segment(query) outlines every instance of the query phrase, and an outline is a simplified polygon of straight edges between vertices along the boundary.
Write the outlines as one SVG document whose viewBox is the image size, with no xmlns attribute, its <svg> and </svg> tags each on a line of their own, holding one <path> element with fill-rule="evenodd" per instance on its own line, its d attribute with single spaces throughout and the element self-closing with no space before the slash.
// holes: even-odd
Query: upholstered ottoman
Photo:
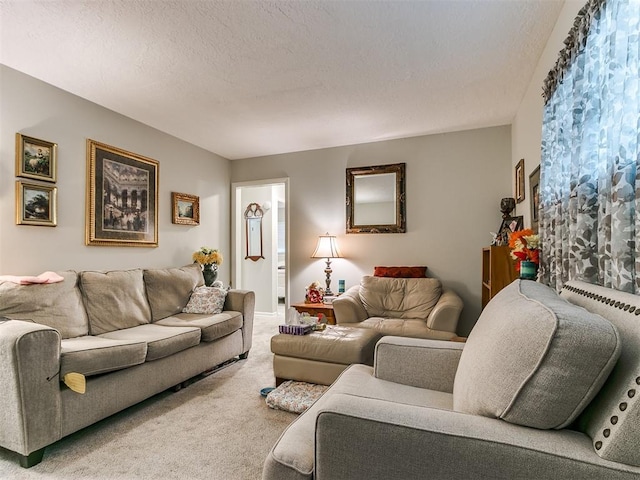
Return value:
<svg viewBox="0 0 640 480">
<path fill-rule="evenodd" d="M 277 386 L 285 380 L 295 380 L 318 384 L 329 385 L 351 364 L 360 364 L 373 365 L 374 347 L 382 335 L 374 330 L 330 325 L 323 331 L 315 332 L 305 335 L 278 334 L 271 338 L 271 350 L 274 354 L 273 367 Z"/>
</svg>

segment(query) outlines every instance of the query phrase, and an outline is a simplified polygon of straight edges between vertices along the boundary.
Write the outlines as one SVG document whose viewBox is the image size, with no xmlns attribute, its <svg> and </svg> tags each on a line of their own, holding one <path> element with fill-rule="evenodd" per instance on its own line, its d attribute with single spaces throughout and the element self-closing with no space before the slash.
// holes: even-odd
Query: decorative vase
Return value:
<svg viewBox="0 0 640 480">
<path fill-rule="evenodd" d="M 206 286 L 209 287 L 216 281 L 218 273 L 216 264 L 203 264 L 203 274 Z"/>
<path fill-rule="evenodd" d="M 516 201 L 515 203 L 515 198 L 509 197 L 505 197 L 507 198 L 502 198 L 500 204 L 500 209 L 502 213 L 503 219 L 505 219 L 511 216 L 511 212 L 515 209 Z"/>
<path fill-rule="evenodd" d="M 537 276 L 538 264 L 531 261 L 527 261 L 523 260 L 520 264 L 520 279 L 536 280 Z"/>
</svg>

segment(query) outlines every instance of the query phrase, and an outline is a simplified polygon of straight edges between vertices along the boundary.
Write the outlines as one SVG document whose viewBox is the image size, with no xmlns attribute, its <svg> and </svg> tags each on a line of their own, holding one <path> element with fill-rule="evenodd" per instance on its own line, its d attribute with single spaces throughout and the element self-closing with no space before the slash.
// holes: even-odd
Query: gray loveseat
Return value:
<svg viewBox="0 0 640 480">
<path fill-rule="evenodd" d="M 21 285 L 0 281 L 0 315 L 11 319 L 0 323 L 0 446 L 18 453 L 22 466 L 29 467 L 41 461 L 46 446 L 72 433 L 236 357 L 246 358 L 251 347 L 255 297 L 251 291 L 229 290 L 226 296 L 223 311 L 217 314 L 181 313 L 195 288 L 204 284 L 200 265 L 194 264 L 179 268 L 119 270 L 107 272 L 57 272 L 64 278 L 63 282 L 39 285 Z M 86 375 L 86 394 L 73 392 L 61 380 L 70 372 Z"/>
<path fill-rule="evenodd" d="M 453 479 L 638 479 L 640 472 L 640 297 L 576 281 L 567 282 L 560 294 L 537 282 L 517 280 L 490 300 L 465 344 L 452 342 L 384 336 L 376 346 L 374 367 L 351 365 L 316 403 L 290 425 L 272 449 L 265 462 L 262 480 Z"/>
</svg>

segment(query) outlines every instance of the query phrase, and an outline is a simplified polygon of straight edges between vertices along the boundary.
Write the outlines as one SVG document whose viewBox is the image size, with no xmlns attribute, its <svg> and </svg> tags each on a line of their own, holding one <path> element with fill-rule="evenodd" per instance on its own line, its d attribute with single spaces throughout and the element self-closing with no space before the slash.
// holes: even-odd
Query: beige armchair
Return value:
<svg viewBox="0 0 640 480">
<path fill-rule="evenodd" d="M 433 278 L 395 278 L 364 276 L 359 285 L 352 287 L 332 302 L 337 325 L 373 329 L 385 335 L 442 340 L 449 340 L 456 337 L 456 329 L 463 306 L 463 302 L 455 292 L 441 285 L 440 280 Z"/>
</svg>

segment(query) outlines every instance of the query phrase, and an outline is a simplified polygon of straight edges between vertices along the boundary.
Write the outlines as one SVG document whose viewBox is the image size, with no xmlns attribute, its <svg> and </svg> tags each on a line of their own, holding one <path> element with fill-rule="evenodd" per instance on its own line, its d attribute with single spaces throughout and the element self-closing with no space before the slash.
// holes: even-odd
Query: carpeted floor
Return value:
<svg viewBox="0 0 640 480">
<path fill-rule="evenodd" d="M 253 346 L 248 359 L 237 362 L 176 392 L 167 391 L 65 438 L 46 449 L 43 462 L 29 469 L 21 469 L 16 454 L 0 448 L 0 479 L 37 480 L 170 479 L 256 480 L 261 478 L 262 465 L 270 449 L 287 425 L 296 418 L 295 414 L 269 408 L 259 393 L 262 387 L 274 386 L 269 339 L 278 332 L 277 324 L 284 323 L 282 317 L 260 317 L 255 318 Z"/>
</svg>

